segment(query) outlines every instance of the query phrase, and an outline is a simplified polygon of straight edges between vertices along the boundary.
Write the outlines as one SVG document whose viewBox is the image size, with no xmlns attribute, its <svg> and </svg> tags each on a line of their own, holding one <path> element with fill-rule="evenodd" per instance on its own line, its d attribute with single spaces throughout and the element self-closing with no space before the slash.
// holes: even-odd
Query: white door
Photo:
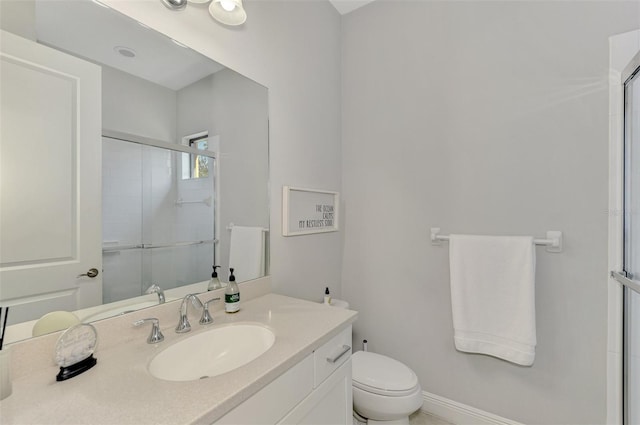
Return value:
<svg viewBox="0 0 640 425">
<path fill-rule="evenodd" d="M 8 319 L 12 323 L 35 319 L 52 310 L 72 310 L 100 304 L 102 297 L 101 223 L 101 68 L 96 65 L 6 32 L 1 31 L 0 46 L 0 304 L 13 306 Z M 92 278 L 85 275 L 92 268 L 100 273 Z"/>
</svg>

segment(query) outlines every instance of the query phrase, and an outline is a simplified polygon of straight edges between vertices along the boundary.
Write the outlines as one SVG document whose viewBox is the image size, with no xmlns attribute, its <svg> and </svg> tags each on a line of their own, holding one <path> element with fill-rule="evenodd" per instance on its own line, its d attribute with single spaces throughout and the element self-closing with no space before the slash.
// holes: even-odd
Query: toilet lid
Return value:
<svg viewBox="0 0 640 425">
<path fill-rule="evenodd" d="M 379 394 L 391 396 L 400 396 L 413 392 L 418 385 L 418 379 L 414 372 L 408 367 L 402 363 L 386 356 L 370 352 L 358 351 L 352 355 L 352 375 L 353 385 L 363 390 Z"/>
</svg>

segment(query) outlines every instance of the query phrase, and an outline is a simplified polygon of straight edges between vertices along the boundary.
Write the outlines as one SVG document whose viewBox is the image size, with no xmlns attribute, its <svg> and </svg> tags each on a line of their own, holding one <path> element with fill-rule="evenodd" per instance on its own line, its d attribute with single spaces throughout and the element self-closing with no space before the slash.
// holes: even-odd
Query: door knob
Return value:
<svg viewBox="0 0 640 425">
<path fill-rule="evenodd" d="M 85 273 L 78 275 L 77 278 L 83 277 L 85 276 L 91 278 L 95 278 L 99 273 L 98 269 L 94 268 L 91 268 Z"/>
</svg>

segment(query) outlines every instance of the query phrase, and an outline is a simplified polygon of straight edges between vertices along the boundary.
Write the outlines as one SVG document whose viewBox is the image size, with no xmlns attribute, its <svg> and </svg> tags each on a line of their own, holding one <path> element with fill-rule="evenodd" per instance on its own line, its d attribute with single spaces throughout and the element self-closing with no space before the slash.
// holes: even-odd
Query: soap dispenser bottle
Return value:
<svg viewBox="0 0 640 425">
<path fill-rule="evenodd" d="M 328 287 L 326 287 L 325 290 L 324 300 L 324 304 L 330 305 L 331 303 L 331 299 L 330 292 Z"/>
<path fill-rule="evenodd" d="M 221 266 L 214 265 L 213 267 L 212 265 L 213 271 L 207 290 L 210 291 L 222 288 L 222 285 L 218 277 L 218 275 L 216 269 L 220 267 Z"/>
<path fill-rule="evenodd" d="M 225 309 L 226 313 L 234 313 L 240 310 L 240 292 L 233 273 L 234 269 L 230 267 L 229 283 L 225 291 Z"/>
</svg>

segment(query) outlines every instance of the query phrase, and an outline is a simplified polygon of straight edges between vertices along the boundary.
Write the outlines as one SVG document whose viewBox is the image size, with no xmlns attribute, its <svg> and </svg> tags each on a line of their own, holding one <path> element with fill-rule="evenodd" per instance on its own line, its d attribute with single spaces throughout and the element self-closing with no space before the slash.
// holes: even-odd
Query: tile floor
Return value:
<svg viewBox="0 0 640 425">
<path fill-rule="evenodd" d="M 410 425 L 454 425 L 440 418 L 421 411 L 419 411 L 410 416 Z"/>
</svg>

